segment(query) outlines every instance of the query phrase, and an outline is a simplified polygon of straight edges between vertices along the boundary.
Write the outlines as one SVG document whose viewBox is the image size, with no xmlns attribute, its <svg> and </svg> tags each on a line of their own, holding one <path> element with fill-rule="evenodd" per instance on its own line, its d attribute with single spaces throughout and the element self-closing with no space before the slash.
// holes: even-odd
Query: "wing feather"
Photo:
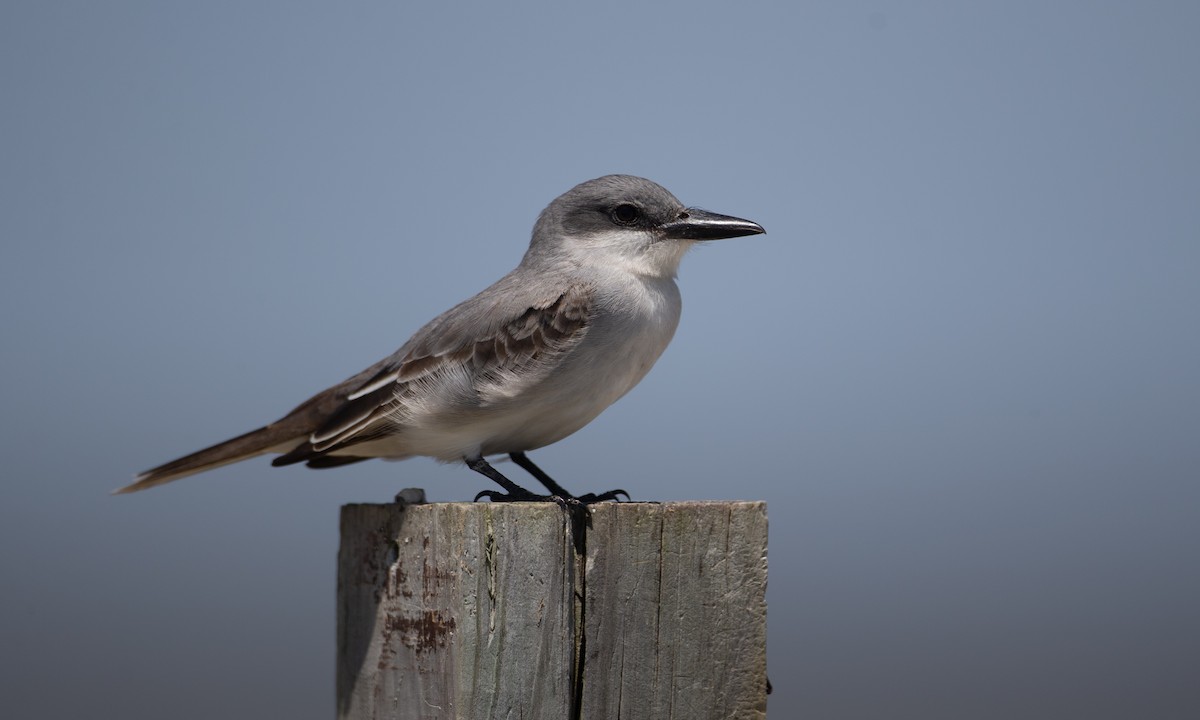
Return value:
<svg viewBox="0 0 1200 720">
<path fill-rule="evenodd" d="M 480 327 L 479 317 L 465 311 L 449 318 L 450 312 L 429 324 L 398 352 L 399 360 L 374 369 L 358 387 L 350 387 L 341 404 L 329 413 L 306 440 L 273 462 L 280 465 L 311 461 L 360 443 L 403 432 L 405 421 L 419 408 L 451 406 L 460 409 L 478 408 L 510 397 L 543 379 L 586 335 L 593 312 L 593 293 L 586 285 L 576 285 L 545 301 L 531 304 L 488 327 Z M 440 393 L 437 402 L 429 402 L 432 396 Z"/>
<path fill-rule="evenodd" d="M 502 401 L 547 377 L 563 354 L 570 352 L 587 333 L 593 310 L 593 292 L 587 283 L 575 283 L 559 294 L 541 294 L 514 271 L 481 293 L 432 320 L 392 356 L 307 399 L 282 418 L 262 428 L 164 464 L 140 474 L 132 484 L 116 492 L 131 492 L 162 484 L 215 467 L 266 453 L 284 453 L 273 460 L 276 465 L 306 462 L 315 467 L 330 467 L 367 458 L 344 448 L 404 432 L 405 419 L 417 420 L 413 408 L 471 409 Z"/>
</svg>

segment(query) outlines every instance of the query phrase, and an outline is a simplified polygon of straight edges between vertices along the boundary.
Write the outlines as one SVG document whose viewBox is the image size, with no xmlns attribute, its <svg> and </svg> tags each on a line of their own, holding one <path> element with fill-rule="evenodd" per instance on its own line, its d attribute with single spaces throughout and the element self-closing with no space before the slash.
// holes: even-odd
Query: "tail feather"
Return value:
<svg viewBox="0 0 1200 720">
<path fill-rule="evenodd" d="M 274 423 L 198 451 L 143 472 L 136 476 L 132 484 L 115 490 L 113 494 L 123 494 L 135 492 L 162 485 L 187 476 L 271 452 L 285 452 L 307 439 L 307 434 L 297 436 L 294 428 L 286 427 L 284 423 Z"/>
<path fill-rule="evenodd" d="M 365 382 L 376 376 L 391 362 L 390 358 L 379 362 L 350 378 L 309 398 L 279 420 L 263 427 L 182 457 L 139 474 L 132 484 L 115 490 L 114 494 L 126 494 L 158 486 L 194 474 L 267 453 L 290 453 L 301 445 L 305 446 L 303 460 L 310 460 L 321 453 L 313 453 L 308 441 L 313 432 L 321 427 L 346 403 L 348 396 Z M 356 461 L 356 459 L 322 460 L 307 463 L 313 467 L 330 467 Z"/>
</svg>

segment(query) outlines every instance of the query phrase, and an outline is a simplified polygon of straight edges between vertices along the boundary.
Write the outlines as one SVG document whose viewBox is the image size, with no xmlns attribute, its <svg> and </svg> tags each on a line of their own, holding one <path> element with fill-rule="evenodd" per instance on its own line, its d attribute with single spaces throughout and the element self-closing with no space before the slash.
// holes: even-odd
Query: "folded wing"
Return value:
<svg viewBox="0 0 1200 720">
<path fill-rule="evenodd" d="M 117 491 L 121 494 L 146 489 L 196 473 L 266 453 L 284 453 L 273 461 L 274 466 L 305 462 L 311 467 L 333 467 L 369 458 L 370 454 L 355 456 L 353 447 L 404 431 L 405 425 L 427 412 L 468 412 L 511 397 L 542 380 L 586 335 L 593 312 L 593 294 L 586 285 L 572 285 L 562 292 L 531 299 L 521 287 L 506 288 L 502 282 L 430 322 L 392 356 L 307 400 L 276 422 L 139 474 L 134 483 Z"/>
</svg>

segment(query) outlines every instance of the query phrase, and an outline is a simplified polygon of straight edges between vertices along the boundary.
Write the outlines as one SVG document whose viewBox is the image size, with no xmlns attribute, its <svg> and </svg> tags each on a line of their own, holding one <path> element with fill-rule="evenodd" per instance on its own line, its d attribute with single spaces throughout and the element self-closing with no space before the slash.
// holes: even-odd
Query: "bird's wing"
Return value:
<svg viewBox="0 0 1200 720">
<path fill-rule="evenodd" d="M 414 336 L 389 362 L 342 395 L 342 402 L 315 427 L 306 440 L 272 462 L 277 465 L 310 462 L 335 451 L 344 456 L 348 447 L 403 431 L 405 423 L 428 412 L 461 411 L 484 407 L 517 395 L 545 377 L 586 335 L 592 318 L 594 294 L 588 286 L 580 284 L 515 307 L 496 308 L 479 296 L 433 321 Z"/>
<path fill-rule="evenodd" d="M 122 494 L 150 488 L 196 473 L 266 453 L 283 453 L 273 464 L 306 462 L 315 467 L 329 467 L 357 460 L 352 455 L 327 453 L 396 432 L 405 402 L 419 401 L 421 393 L 436 388 L 467 388 L 471 393 L 456 400 L 482 406 L 543 377 L 561 356 L 583 340 L 592 316 L 594 294 L 588 285 L 574 284 L 561 291 L 536 293 L 518 284 L 511 274 L 488 289 L 431 321 L 393 355 L 305 401 L 278 421 L 143 472 L 131 484 L 116 491 Z M 448 375 L 460 382 L 446 383 Z"/>
</svg>

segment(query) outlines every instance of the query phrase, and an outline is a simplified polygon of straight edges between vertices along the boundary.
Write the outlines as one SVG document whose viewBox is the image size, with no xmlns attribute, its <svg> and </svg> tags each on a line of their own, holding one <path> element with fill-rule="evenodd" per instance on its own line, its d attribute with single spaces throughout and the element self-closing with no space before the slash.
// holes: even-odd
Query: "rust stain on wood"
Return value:
<svg viewBox="0 0 1200 720">
<path fill-rule="evenodd" d="M 385 617 L 383 631 L 386 645 L 391 638 L 398 635 L 400 642 L 406 647 L 420 653 L 446 647 L 448 638 L 454 632 L 456 625 L 455 619 L 437 610 L 426 610 L 415 617 L 399 614 L 388 613 Z"/>
</svg>

